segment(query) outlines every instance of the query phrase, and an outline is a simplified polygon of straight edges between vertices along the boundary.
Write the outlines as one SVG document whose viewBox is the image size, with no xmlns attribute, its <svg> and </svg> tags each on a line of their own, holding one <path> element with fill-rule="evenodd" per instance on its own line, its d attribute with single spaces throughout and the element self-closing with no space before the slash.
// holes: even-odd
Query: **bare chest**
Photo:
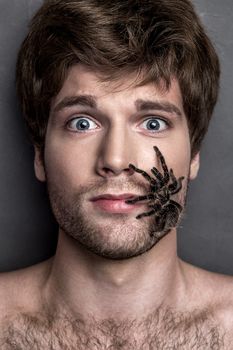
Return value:
<svg viewBox="0 0 233 350">
<path fill-rule="evenodd" d="M 161 319 L 156 315 L 152 315 L 140 321 L 132 320 L 126 320 L 119 322 L 109 319 L 98 322 L 92 320 L 88 323 L 81 320 L 72 320 L 69 318 L 50 319 L 48 318 L 44 319 L 26 315 L 18 317 L 14 322 L 10 322 L 1 332 L 0 343 L 1 350 L 35 350 L 39 349 L 48 350 L 115 350 L 170 350 L 179 349 L 194 350 L 198 349 L 203 350 L 228 350 L 232 349 L 226 336 L 221 328 L 216 324 L 209 322 L 207 318 L 195 319 L 192 316 L 184 318 L 181 314 L 180 316 L 168 313 Z"/>
</svg>

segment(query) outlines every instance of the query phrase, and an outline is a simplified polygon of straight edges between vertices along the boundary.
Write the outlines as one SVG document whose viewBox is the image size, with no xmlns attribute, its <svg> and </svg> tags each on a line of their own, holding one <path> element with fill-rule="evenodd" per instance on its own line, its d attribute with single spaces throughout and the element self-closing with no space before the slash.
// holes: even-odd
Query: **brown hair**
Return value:
<svg viewBox="0 0 233 350">
<path fill-rule="evenodd" d="M 188 120 L 193 157 L 199 149 L 209 123 L 217 97 L 219 80 L 219 63 L 216 53 L 199 20 L 190 1 L 184 0 L 46 0 L 32 20 L 29 27 L 29 32 L 20 49 L 17 65 L 17 89 L 29 136 L 32 143 L 42 150 L 44 146 L 46 129 L 49 115 L 51 100 L 61 89 L 69 68 L 74 64 L 82 63 L 104 74 L 108 80 L 120 78 L 126 72 L 144 72 L 141 83 L 165 81 L 168 88 L 171 77 L 175 76 L 179 82 L 183 98 L 184 109 Z"/>
</svg>

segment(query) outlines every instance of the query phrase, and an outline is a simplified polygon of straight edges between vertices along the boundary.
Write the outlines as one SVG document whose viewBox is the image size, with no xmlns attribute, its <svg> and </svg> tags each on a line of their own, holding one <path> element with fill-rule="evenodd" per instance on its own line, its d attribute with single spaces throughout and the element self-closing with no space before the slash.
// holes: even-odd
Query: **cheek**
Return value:
<svg viewBox="0 0 233 350">
<path fill-rule="evenodd" d="M 66 143 L 59 142 L 55 140 L 51 141 L 46 144 L 45 153 L 45 158 L 46 172 L 49 179 L 53 182 L 60 186 L 68 186 L 71 188 L 75 188 L 78 184 L 83 183 L 83 181 L 87 176 L 88 171 L 90 162 L 87 153 L 82 150 L 76 146 Z"/>
<path fill-rule="evenodd" d="M 189 137 L 185 137 L 181 138 L 180 136 L 180 138 L 176 139 L 176 141 L 171 147 L 167 148 L 167 150 L 165 154 L 167 154 L 167 161 L 168 167 L 173 169 L 176 176 L 178 177 L 182 176 L 186 176 L 189 174 L 190 164 L 191 151 Z"/>
</svg>

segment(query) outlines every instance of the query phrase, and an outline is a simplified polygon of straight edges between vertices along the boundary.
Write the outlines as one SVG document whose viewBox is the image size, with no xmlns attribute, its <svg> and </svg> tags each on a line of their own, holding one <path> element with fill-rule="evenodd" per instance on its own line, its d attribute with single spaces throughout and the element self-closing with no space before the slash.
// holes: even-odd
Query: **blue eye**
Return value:
<svg viewBox="0 0 233 350">
<path fill-rule="evenodd" d="M 159 132 L 164 130 L 167 129 L 168 125 L 169 124 L 165 121 L 161 119 L 157 118 L 152 118 L 145 120 L 142 124 L 148 131 L 155 132 Z"/>
<path fill-rule="evenodd" d="M 80 132 L 88 130 L 92 130 L 97 128 L 97 124 L 90 119 L 85 117 L 76 117 L 78 118 L 74 118 L 68 122 L 68 126 L 69 125 L 71 129 L 75 129 L 76 131 Z"/>
</svg>

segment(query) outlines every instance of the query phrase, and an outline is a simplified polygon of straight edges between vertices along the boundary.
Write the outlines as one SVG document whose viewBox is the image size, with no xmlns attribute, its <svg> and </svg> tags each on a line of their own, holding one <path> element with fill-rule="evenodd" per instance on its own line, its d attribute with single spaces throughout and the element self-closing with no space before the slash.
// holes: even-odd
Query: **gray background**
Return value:
<svg viewBox="0 0 233 350">
<path fill-rule="evenodd" d="M 34 264 L 47 258 L 54 254 L 56 248 L 57 234 L 57 226 L 52 216 L 46 196 L 46 187 L 37 181 L 34 175 L 33 164 L 33 149 L 27 140 L 25 131 L 17 103 L 14 84 L 15 65 L 17 52 L 26 32 L 28 21 L 42 0 L 0 0 L 0 112 L 1 116 L 0 131 L 0 151 L 1 157 L 0 184 L 0 271 L 12 270 Z M 201 167 L 198 179 L 192 183 L 189 194 L 186 215 L 179 231 L 178 244 L 179 255 L 185 260 L 194 264 L 210 270 L 233 275 L 233 196 L 233 164 L 232 160 L 233 146 L 233 123 L 232 112 L 233 90 L 233 71 L 232 67 L 233 49 L 233 0 L 195 0 L 194 3 L 218 51 L 222 65 L 221 93 L 208 134 L 202 148 L 201 159 Z"/>
</svg>

